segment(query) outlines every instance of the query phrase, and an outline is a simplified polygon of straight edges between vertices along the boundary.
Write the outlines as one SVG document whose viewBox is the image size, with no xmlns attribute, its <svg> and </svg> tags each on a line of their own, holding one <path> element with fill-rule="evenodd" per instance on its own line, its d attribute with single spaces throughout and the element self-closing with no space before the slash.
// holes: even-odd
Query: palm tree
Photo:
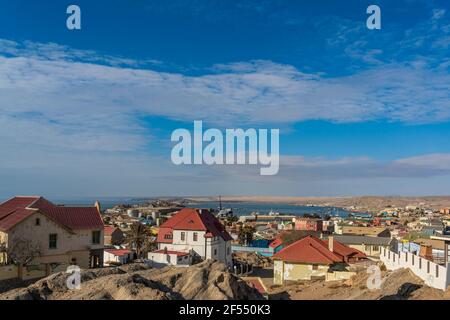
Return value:
<svg viewBox="0 0 450 320">
<path fill-rule="evenodd" d="M 131 225 L 131 229 L 126 239 L 129 243 L 133 245 L 133 246 L 136 250 L 137 257 L 140 258 L 142 257 L 144 245 L 146 244 L 150 235 L 150 232 L 147 226 L 144 225 L 139 222 L 136 222 Z"/>
</svg>

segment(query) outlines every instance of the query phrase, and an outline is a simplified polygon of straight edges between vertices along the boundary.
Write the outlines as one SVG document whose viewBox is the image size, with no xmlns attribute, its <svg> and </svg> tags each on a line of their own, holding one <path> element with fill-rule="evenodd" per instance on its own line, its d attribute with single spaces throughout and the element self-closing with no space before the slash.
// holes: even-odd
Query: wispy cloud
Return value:
<svg viewBox="0 0 450 320">
<path fill-rule="evenodd" d="M 242 62 L 229 65 L 215 66 L 215 72 L 198 76 L 188 76 L 178 73 L 159 72 L 149 69 L 120 67 L 93 63 L 92 60 L 100 59 L 89 53 L 88 63 L 83 59 L 84 53 L 61 53 L 59 49 L 53 52 L 54 44 L 47 46 L 40 44 L 31 45 L 31 54 L 14 54 L 15 46 L 9 47 L 4 40 L 2 52 L 13 56 L 0 56 L 0 104 L 3 111 L 18 113 L 38 110 L 50 118 L 58 114 L 88 114 L 101 112 L 131 114 L 137 112 L 164 116 L 175 119 L 191 120 L 195 118 L 202 118 L 214 123 L 233 123 L 237 121 L 261 123 L 273 122 L 288 123 L 311 119 L 318 119 L 341 122 L 364 121 L 378 119 L 416 123 L 431 122 L 448 120 L 450 116 L 449 93 L 450 77 L 448 73 L 423 65 L 392 63 L 348 76 L 331 78 L 316 74 L 306 73 L 291 66 L 265 61 Z"/>
</svg>

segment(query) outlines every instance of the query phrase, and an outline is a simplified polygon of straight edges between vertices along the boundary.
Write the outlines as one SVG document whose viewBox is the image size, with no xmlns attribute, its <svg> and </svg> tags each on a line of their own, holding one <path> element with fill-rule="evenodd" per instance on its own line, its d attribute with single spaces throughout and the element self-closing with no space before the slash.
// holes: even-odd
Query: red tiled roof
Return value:
<svg viewBox="0 0 450 320">
<path fill-rule="evenodd" d="M 283 241 L 282 241 L 281 237 L 277 237 L 276 239 L 269 244 L 269 247 L 273 248 L 277 248 L 278 246 L 282 245 Z"/>
<path fill-rule="evenodd" d="M 160 226 L 157 242 L 168 243 L 172 243 L 172 237 L 171 237 L 173 230 L 181 230 L 202 231 L 206 231 L 205 237 L 221 236 L 226 241 L 233 240 L 229 234 L 225 229 L 225 228 L 208 210 L 202 209 L 200 214 L 200 209 L 184 208 Z"/>
<path fill-rule="evenodd" d="M 345 261 L 343 256 L 329 250 L 326 242 L 311 236 L 307 236 L 293 243 L 284 248 L 274 255 L 273 258 L 285 261 L 293 262 L 320 264 L 331 264 Z M 338 252 L 345 253 L 341 247 Z M 334 241 L 334 245 L 338 241 Z"/>
<path fill-rule="evenodd" d="M 171 250 L 167 250 L 167 251 L 163 249 L 161 249 L 159 250 L 153 251 L 153 253 L 166 254 L 176 254 L 178 256 L 185 256 L 190 254 L 187 252 L 175 251 Z"/>
<path fill-rule="evenodd" d="M 0 219 L 1 219 L 17 210 L 18 209 L 22 209 L 28 206 L 29 206 L 39 199 L 39 197 L 15 197 L 13 198 L 8 200 L 0 204 Z"/>
<path fill-rule="evenodd" d="M 122 256 L 127 254 L 131 254 L 132 252 L 131 250 L 123 249 L 104 249 L 104 251 L 105 251 L 116 256 Z"/>
<path fill-rule="evenodd" d="M 0 219 L 0 230 L 4 230 L 4 231 L 8 230 L 20 222 L 24 220 L 35 213 L 36 212 L 32 210 L 22 209 L 18 209 L 14 211 L 10 214 L 3 217 L 5 218 Z"/>
<path fill-rule="evenodd" d="M 170 228 L 164 227 L 160 227 L 158 231 L 157 242 L 160 243 L 172 243 L 173 237 L 172 229 Z"/>
<path fill-rule="evenodd" d="M 110 236 L 117 228 L 112 226 L 106 225 L 104 228 L 104 235 Z"/>
<path fill-rule="evenodd" d="M 15 197 L 0 204 L 0 230 L 6 231 L 30 216 L 37 212 L 39 212 L 47 217 L 51 220 L 71 230 L 78 230 L 98 228 L 103 228 L 103 223 L 99 212 L 96 207 L 73 207 L 57 206 L 42 197 Z"/>
</svg>

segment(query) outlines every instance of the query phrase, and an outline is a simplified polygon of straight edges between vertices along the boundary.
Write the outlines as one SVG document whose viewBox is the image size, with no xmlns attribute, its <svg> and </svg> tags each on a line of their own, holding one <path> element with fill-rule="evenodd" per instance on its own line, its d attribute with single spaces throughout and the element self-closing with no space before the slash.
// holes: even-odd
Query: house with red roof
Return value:
<svg viewBox="0 0 450 320">
<path fill-rule="evenodd" d="M 153 261 L 164 262 L 168 264 L 177 264 L 179 257 L 188 254 L 190 255 L 189 264 L 195 256 L 202 259 L 211 259 L 220 261 L 224 263 L 228 266 L 232 266 L 231 249 L 231 237 L 219 220 L 206 209 L 183 208 L 160 226 L 157 239 L 158 247 L 158 251 L 148 253 L 149 259 Z M 178 254 L 176 261 L 168 261 L 166 252 L 170 252 Z"/>
<path fill-rule="evenodd" d="M 273 256 L 274 264 L 274 284 L 282 284 L 286 281 L 311 280 L 323 278 L 324 279 L 343 279 L 348 278 L 354 273 L 348 272 L 348 265 L 367 258 L 364 253 L 356 249 L 347 246 L 337 241 L 331 235 L 326 241 L 312 236 L 307 236 L 287 246 L 286 246 Z"/>
<path fill-rule="evenodd" d="M 28 249 L 33 259 L 27 264 L 33 266 L 34 270 L 41 270 L 35 274 L 43 276 L 66 269 L 69 264 L 77 265 L 81 268 L 98 267 L 103 266 L 104 227 L 98 205 L 90 207 L 77 207 L 56 205 L 40 196 L 17 196 L 0 204 L 0 241 L 6 249 L 0 257 L 2 264 L 18 263 L 17 254 L 25 255 Z"/>
<path fill-rule="evenodd" d="M 134 251 L 127 249 L 105 248 L 104 251 L 104 265 L 107 266 L 121 265 L 126 264 L 132 262 L 132 261 L 134 257 Z"/>
<path fill-rule="evenodd" d="M 120 228 L 109 225 L 105 225 L 104 230 L 104 242 L 105 246 L 115 245 L 119 245 L 123 243 L 125 239 L 125 236 L 123 232 Z"/>
</svg>

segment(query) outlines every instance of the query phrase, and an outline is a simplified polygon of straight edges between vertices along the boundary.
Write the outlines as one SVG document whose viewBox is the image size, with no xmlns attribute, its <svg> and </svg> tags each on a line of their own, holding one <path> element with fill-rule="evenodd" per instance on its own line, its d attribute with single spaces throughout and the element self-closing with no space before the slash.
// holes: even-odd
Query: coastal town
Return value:
<svg viewBox="0 0 450 320">
<path fill-rule="evenodd" d="M 450 298 L 447 289 L 449 282 L 450 207 L 437 207 L 426 202 L 414 202 L 404 206 L 388 205 L 380 209 L 363 210 L 356 206 L 345 207 L 347 215 L 338 215 L 329 210 L 322 214 L 312 213 L 296 214 L 272 211 L 261 213 L 256 211 L 245 215 L 238 215 L 219 197 L 215 208 L 202 208 L 203 202 L 180 198 L 154 199 L 133 204 L 120 204 L 104 209 L 98 201 L 89 206 L 74 206 L 55 203 L 41 196 L 17 196 L 0 203 L 0 299 L 41 299 L 78 298 L 85 291 L 105 290 L 106 284 L 94 286 L 97 277 L 120 277 L 123 273 L 153 281 L 163 281 L 164 275 L 194 281 L 196 273 L 202 274 L 198 292 L 185 292 L 176 285 L 166 290 L 151 288 L 153 294 L 110 297 L 116 299 L 173 299 L 189 297 L 195 299 L 345 299 L 357 298 L 378 299 L 389 297 L 404 299 Z M 85 276 L 77 291 L 61 286 L 46 293 L 33 294 L 42 283 L 48 284 L 49 279 L 67 278 L 71 267 L 78 267 L 82 273 L 95 272 L 96 276 Z M 207 279 L 213 274 L 227 284 L 227 289 L 215 290 L 218 284 Z M 398 282 L 394 289 L 388 286 Z M 380 279 L 373 279 L 377 272 Z"/>
</svg>

